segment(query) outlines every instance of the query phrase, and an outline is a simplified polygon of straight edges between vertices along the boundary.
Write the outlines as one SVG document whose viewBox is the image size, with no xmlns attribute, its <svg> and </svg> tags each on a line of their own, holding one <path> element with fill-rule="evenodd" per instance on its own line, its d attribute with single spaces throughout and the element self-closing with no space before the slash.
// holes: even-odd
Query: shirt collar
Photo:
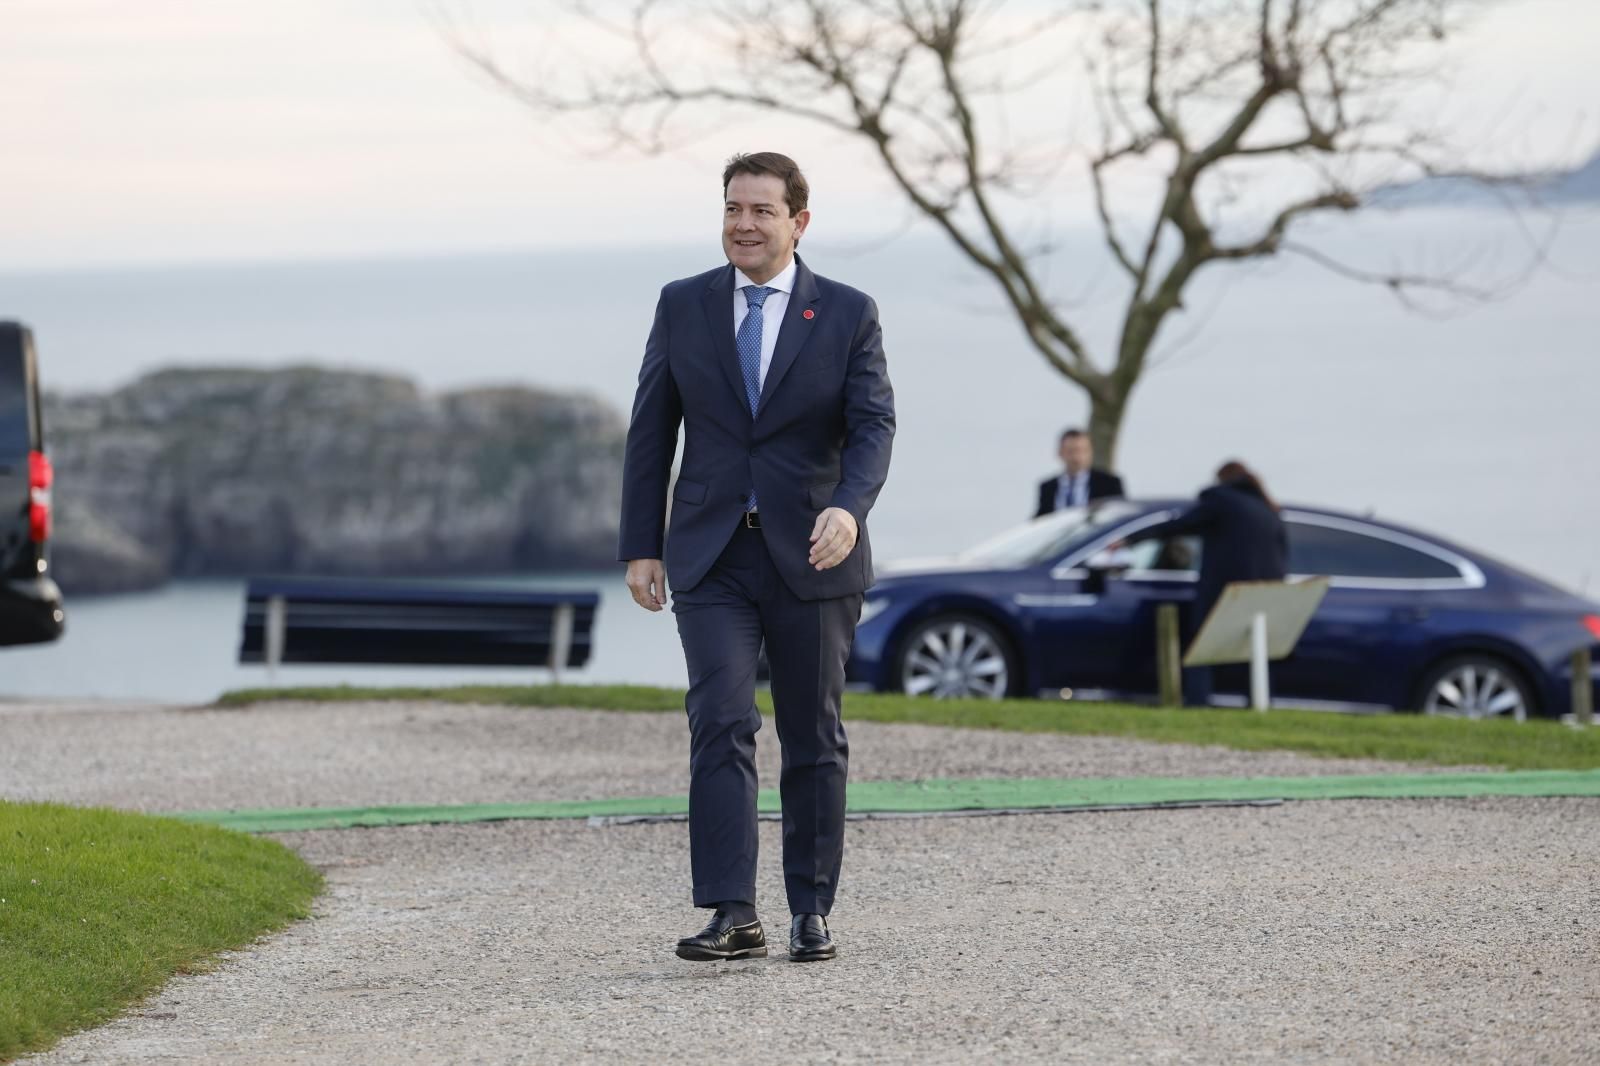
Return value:
<svg viewBox="0 0 1600 1066">
<path fill-rule="evenodd" d="M 792 255 L 788 266 L 776 276 L 764 283 L 765 287 L 778 290 L 788 294 L 792 294 L 797 267 L 797 260 Z M 734 286 L 736 290 L 757 284 L 741 271 L 735 267 Z"/>
</svg>

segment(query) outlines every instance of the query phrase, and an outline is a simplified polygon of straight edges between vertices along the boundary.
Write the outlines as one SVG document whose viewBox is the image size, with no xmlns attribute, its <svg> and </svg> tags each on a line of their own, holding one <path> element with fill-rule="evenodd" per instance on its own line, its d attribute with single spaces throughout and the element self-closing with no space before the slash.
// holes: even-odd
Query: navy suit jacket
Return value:
<svg viewBox="0 0 1600 1066">
<path fill-rule="evenodd" d="M 1087 493 L 1089 502 L 1107 498 L 1121 498 L 1126 495 L 1121 477 L 1096 468 L 1091 468 L 1088 473 Z M 1055 512 L 1060 478 L 1059 474 L 1040 482 L 1038 493 L 1038 504 L 1035 517 Z"/>
<path fill-rule="evenodd" d="M 1226 585 L 1234 581 L 1281 580 L 1286 576 L 1288 545 L 1286 527 L 1280 515 L 1260 494 L 1242 483 L 1216 485 L 1202 491 L 1195 505 L 1177 517 L 1146 528 L 1126 538 L 1128 543 L 1189 534 L 1199 534 L 1202 544 L 1193 621 L 1197 626 L 1214 606 Z"/>
<path fill-rule="evenodd" d="M 875 304 L 866 294 L 814 274 L 798 257 L 794 286 L 754 417 L 749 408 L 734 338 L 734 268 L 730 265 L 664 286 L 644 354 L 625 450 L 619 559 L 663 558 L 672 589 L 695 588 L 716 561 L 740 521 L 751 487 L 757 494 L 764 539 L 778 572 L 796 597 L 811 600 L 861 593 L 874 582 L 867 517 L 887 477 L 895 425 L 893 399 Z M 850 512 L 858 526 L 858 541 L 849 556 L 833 569 L 817 572 L 808 561 L 811 531 L 821 510 L 832 505 Z M 680 423 L 685 437 L 683 461 L 672 495 L 670 532 L 664 526 L 669 481 Z"/>
</svg>

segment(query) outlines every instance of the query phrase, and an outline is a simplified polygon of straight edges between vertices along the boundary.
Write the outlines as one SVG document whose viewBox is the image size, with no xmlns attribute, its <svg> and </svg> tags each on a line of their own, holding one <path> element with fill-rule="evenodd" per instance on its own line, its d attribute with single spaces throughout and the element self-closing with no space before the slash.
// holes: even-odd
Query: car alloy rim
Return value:
<svg viewBox="0 0 1600 1066">
<path fill-rule="evenodd" d="M 917 634 L 903 663 L 902 688 L 906 694 L 916 696 L 931 695 L 937 698 L 979 697 L 997 699 L 1005 695 L 1009 680 L 1005 657 L 995 638 L 985 630 L 961 621 L 953 621 L 928 627 Z"/>
<path fill-rule="evenodd" d="M 1468 663 L 1456 667 L 1437 680 L 1427 698 L 1424 710 L 1429 714 L 1473 718 L 1512 717 L 1517 721 L 1526 721 L 1527 708 L 1521 689 L 1505 671 L 1495 666 Z"/>
</svg>

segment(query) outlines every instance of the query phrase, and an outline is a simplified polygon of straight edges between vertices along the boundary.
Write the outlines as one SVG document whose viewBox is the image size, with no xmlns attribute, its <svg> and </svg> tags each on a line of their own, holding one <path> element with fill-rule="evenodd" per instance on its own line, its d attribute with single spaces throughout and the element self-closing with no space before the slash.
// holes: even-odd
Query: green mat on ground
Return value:
<svg viewBox="0 0 1600 1066">
<path fill-rule="evenodd" d="M 989 779 L 853 782 L 848 787 L 847 810 L 859 814 L 924 814 L 965 811 L 1047 809 L 1293 800 L 1384 798 L 1460 798 L 1480 796 L 1600 796 L 1600 770 L 1233 778 Z M 688 809 L 687 795 L 576 801 L 453 805 L 414 805 L 189 812 L 177 814 L 178 818 L 250 832 L 262 832 L 531 819 L 651 817 L 685 815 Z M 777 791 L 762 790 L 758 808 L 767 814 L 779 811 Z"/>
</svg>

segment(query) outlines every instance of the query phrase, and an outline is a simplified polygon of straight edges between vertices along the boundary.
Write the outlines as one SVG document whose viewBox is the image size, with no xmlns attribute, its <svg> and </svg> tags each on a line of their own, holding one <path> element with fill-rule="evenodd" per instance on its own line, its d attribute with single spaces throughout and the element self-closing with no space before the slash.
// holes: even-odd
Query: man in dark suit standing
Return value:
<svg viewBox="0 0 1600 1066">
<path fill-rule="evenodd" d="M 767 955 L 766 939 L 754 908 L 757 852 L 755 737 L 762 721 L 753 700 L 758 656 L 765 643 L 781 757 L 783 868 L 791 919 L 789 957 L 799 962 L 835 957 L 826 918 L 834 901 L 843 849 L 847 740 L 839 715 L 844 672 L 865 590 L 874 582 L 866 518 L 886 479 L 896 421 L 875 303 L 857 290 L 813 274 L 795 253 L 809 220 L 807 183 L 794 161 L 776 152 L 734 156 L 725 169 L 722 241 L 728 265 L 663 287 L 647 342 L 626 445 L 619 553 L 634 600 L 652 612 L 665 607 L 667 573 L 690 681 L 686 707 L 690 731 L 690 838 L 694 905 L 716 910 L 705 930 L 677 942 L 678 957 L 704 961 Z M 681 469 L 672 494 L 670 534 L 662 526 L 680 422 L 686 439 Z"/>
<path fill-rule="evenodd" d="M 1098 499 L 1124 497 L 1123 481 L 1118 476 L 1093 467 L 1093 447 L 1088 435 L 1079 428 L 1065 430 L 1060 439 L 1058 452 L 1064 468 L 1063 473 L 1045 480 L 1039 486 L 1038 503 L 1035 518 L 1069 507 L 1085 505 Z"/>
</svg>

